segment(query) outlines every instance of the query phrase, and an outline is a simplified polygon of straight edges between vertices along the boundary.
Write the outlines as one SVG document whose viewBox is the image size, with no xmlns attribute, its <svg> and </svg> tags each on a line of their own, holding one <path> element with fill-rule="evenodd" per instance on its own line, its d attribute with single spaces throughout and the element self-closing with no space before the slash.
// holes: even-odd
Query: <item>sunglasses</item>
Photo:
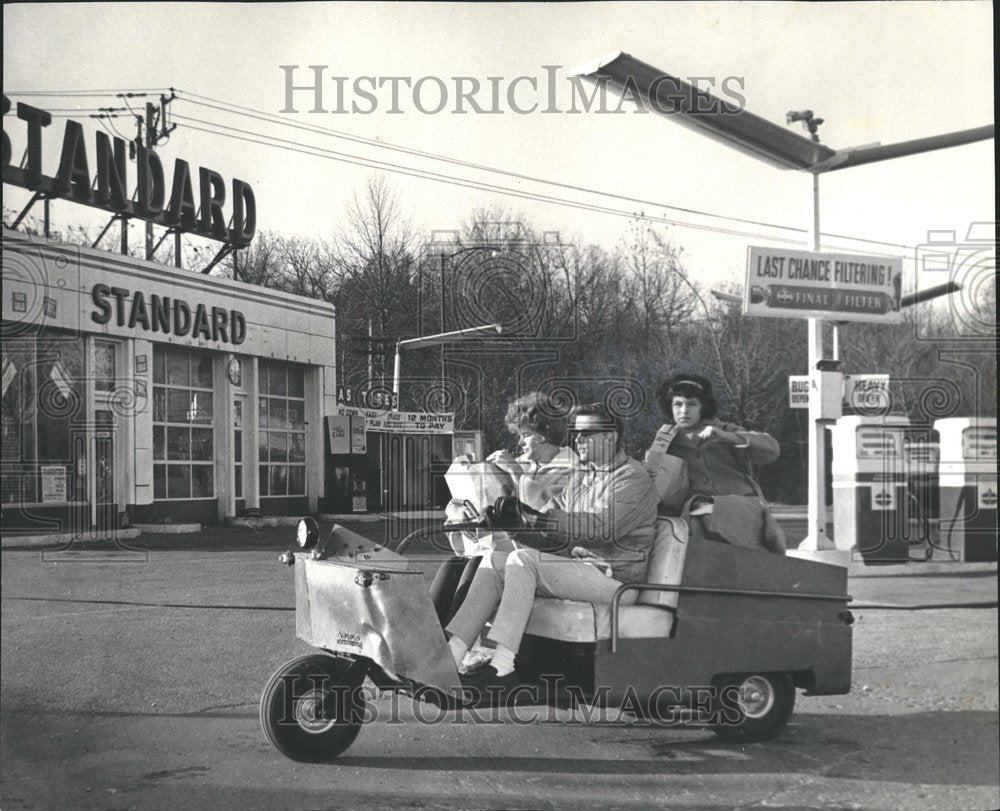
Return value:
<svg viewBox="0 0 1000 811">
<path fill-rule="evenodd" d="M 607 428 L 609 429 L 590 429 L 569 431 L 570 433 L 575 439 L 579 439 L 604 434 L 612 433 L 615 429 Z"/>
</svg>

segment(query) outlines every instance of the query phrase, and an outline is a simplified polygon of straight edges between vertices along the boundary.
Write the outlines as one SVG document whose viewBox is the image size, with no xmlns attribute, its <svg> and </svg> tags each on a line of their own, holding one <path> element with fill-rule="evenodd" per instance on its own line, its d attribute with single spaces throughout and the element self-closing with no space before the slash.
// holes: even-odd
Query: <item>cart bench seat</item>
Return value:
<svg viewBox="0 0 1000 811">
<path fill-rule="evenodd" d="M 536 598 L 526 633 L 538 636 L 572 642 L 592 642 L 611 638 L 611 604 L 547 598 Z M 639 593 L 634 605 L 622 604 L 619 614 L 619 633 L 622 638 L 647 638 L 670 637 L 673 630 L 678 597 L 678 592 L 646 591 Z M 680 585 L 687 551 L 688 536 L 686 523 L 676 518 L 660 517 L 647 571 L 647 583 L 661 585 Z"/>
</svg>

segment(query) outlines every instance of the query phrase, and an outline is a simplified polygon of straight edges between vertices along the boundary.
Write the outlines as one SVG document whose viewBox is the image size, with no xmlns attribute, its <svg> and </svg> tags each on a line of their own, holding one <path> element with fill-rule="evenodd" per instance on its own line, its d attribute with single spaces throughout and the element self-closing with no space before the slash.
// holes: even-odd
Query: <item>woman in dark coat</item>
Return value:
<svg viewBox="0 0 1000 811">
<path fill-rule="evenodd" d="M 673 502 L 675 509 L 684 501 L 684 514 L 696 516 L 716 513 L 712 523 L 718 524 L 718 533 L 732 540 L 749 526 L 756 526 L 763 535 L 759 542 L 773 551 L 783 551 L 784 538 L 766 537 L 769 529 L 772 535 L 781 533 L 766 510 L 759 487 L 750 474 L 750 464 L 767 464 L 777 459 L 780 453 L 779 443 L 767 433 L 747 430 L 739 425 L 716 420 L 717 408 L 710 381 L 700 375 L 677 374 L 667 379 L 658 389 L 657 397 L 668 422 L 659 431 L 647 457 L 647 468 L 655 478 L 656 457 L 665 454 L 683 461 L 686 469 L 686 492 Z M 743 524 L 744 516 L 756 518 L 757 523 L 729 528 L 723 525 L 728 522 Z M 692 530 L 697 532 L 705 529 L 700 522 L 692 522 Z M 748 545 L 758 545 L 755 537 L 747 541 Z"/>
</svg>

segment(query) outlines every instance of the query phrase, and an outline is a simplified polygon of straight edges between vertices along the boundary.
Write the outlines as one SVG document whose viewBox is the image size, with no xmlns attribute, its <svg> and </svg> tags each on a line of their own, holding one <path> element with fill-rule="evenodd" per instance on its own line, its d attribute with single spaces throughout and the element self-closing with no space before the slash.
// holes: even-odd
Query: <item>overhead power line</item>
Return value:
<svg viewBox="0 0 1000 811">
<path fill-rule="evenodd" d="M 53 96 L 72 97 L 78 96 L 83 97 L 117 96 L 125 94 L 132 98 L 169 92 L 172 88 L 164 88 L 152 88 L 138 89 L 130 88 L 87 90 L 51 90 L 29 91 L 5 91 L 5 95 L 12 97 L 49 97 Z"/>
<path fill-rule="evenodd" d="M 237 127 L 175 113 L 174 119 L 183 122 L 188 129 L 240 140 L 245 142 L 327 159 L 367 168 L 371 168 L 481 191 L 485 191 L 602 214 L 659 223 L 731 236 L 762 239 L 774 242 L 800 244 L 802 240 L 750 231 L 722 227 L 606 206 L 520 189 L 516 189 L 475 180 L 363 157 L 297 141 L 249 131 L 244 127 Z"/>
<path fill-rule="evenodd" d="M 187 91 L 181 91 L 178 99 L 217 110 L 314 133 L 347 140 L 369 146 L 498 174 L 520 180 L 524 180 L 638 204 L 749 225 L 806 234 L 806 229 L 693 209 L 553 180 L 468 161 L 437 153 L 419 150 L 312 124 L 291 121 L 286 118 Z M 909 250 L 911 246 L 838 234 L 827 234 L 833 238 L 845 239 L 901 248 Z"/>
<path fill-rule="evenodd" d="M 283 116 L 269 113 L 184 90 L 177 90 L 179 100 L 296 129 L 350 141 L 380 149 L 393 151 L 514 178 L 648 206 L 749 225 L 806 234 L 807 229 L 683 207 L 539 177 L 457 158 L 439 153 L 424 151 L 313 124 L 293 121 Z M 914 246 L 835 233 L 825 233 L 827 237 L 854 241 L 913 251 Z"/>
<path fill-rule="evenodd" d="M 313 124 L 294 121 L 285 117 L 192 92 L 169 88 L 137 89 L 10 91 L 8 96 L 118 97 L 128 106 L 127 98 L 140 97 L 168 91 L 179 94 L 176 99 L 221 112 L 340 140 L 460 167 L 619 201 L 744 225 L 806 235 L 807 229 L 688 208 L 516 172 L 443 154 L 416 149 Z M 334 150 L 292 139 L 284 139 L 213 121 L 181 115 L 174 115 L 193 130 L 345 163 L 443 183 L 602 214 L 638 219 L 732 236 L 761 238 L 773 241 L 797 244 L 802 240 L 734 228 L 716 226 L 594 203 L 495 184 L 461 175 L 444 173 Z M 913 252 L 916 246 L 837 233 L 825 232 L 823 238 L 845 240 Z M 95 118 L 131 117 L 110 111 L 124 108 L 58 108 L 55 117 L 85 114 L 83 110 L 97 110 L 86 115 Z"/>
<path fill-rule="evenodd" d="M 639 219 L 735 236 L 758 237 L 770 240 L 798 244 L 801 240 L 719 227 L 647 214 L 642 212 L 614 208 L 533 192 L 505 187 L 474 180 L 362 157 L 286 139 L 277 138 L 214 122 L 209 122 L 175 113 L 175 120 L 182 121 L 188 129 L 231 138 L 258 145 L 267 146 L 364 167 L 382 170 L 417 178 L 441 182 L 460 187 L 489 192 L 589 211 L 632 219 Z"/>
<path fill-rule="evenodd" d="M 641 199 L 604 190 L 600 190 L 526 174 L 452 157 L 447 155 L 420 150 L 306 123 L 296 122 L 277 116 L 226 102 L 210 99 L 211 103 L 187 97 L 194 96 L 203 99 L 209 98 L 185 91 L 180 91 L 179 99 L 203 106 L 297 129 L 346 140 L 364 145 L 496 174 L 520 180 L 524 180 L 629 202 L 752 225 L 791 230 L 805 230 L 742 218 Z M 220 105 L 229 105 L 230 109 Z"/>
</svg>

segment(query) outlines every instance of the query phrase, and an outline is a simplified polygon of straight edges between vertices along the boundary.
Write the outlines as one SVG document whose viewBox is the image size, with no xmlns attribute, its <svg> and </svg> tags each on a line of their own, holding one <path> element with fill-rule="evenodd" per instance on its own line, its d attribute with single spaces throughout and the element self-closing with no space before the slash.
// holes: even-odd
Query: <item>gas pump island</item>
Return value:
<svg viewBox="0 0 1000 811">
<path fill-rule="evenodd" d="M 802 122 L 810 134 L 804 137 L 631 55 L 619 49 L 572 69 L 569 75 L 618 89 L 623 98 L 640 99 L 651 109 L 680 124 L 780 170 L 808 172 L 811 176 L 810 252 L 749 247 L 748 274 L 743 303 L 743 313 L 765 316 L 806 318 L 809 347 L 808 535 L 799 550 L 822 550 L 833 546 L 826 532 L 825 478 L 825 429 L 840 417 L 843 377 L 840 367 L 837 327 L 833 329 L 832 363 L 823 350 L 823 321 L 839 322 L 857 320 L 887 323 L 900 321 L 900 307 L 952 292 L 958 287 L 952 283 L 901 298 L 901 258 L 820 253 L 819 176 L 828 172 L 995 138 L 994 124 L 901 142 L 836 149 L 819 142 L 818 127 L 824 121 L 809 110 L 787 112 L 786 123 Z M 842 532 L 836 543 L 837 550 L 852 550 L 853 544 Z"/>
<path fill-rule="evenodd" d="M 859 466 L 854 436 L 846 436 L 855 426 L 834 432 L 834 537 L 832 543 L 826 532 L 825 480 L 826 476 L 825 430 L 837 425 L 843 413 L 845 378 L 835 336 L 833 359 L 824 358 L 819 324 L 826 322 L 862 321 L 893 324 L 900 321 L 902 262 L 900 258 L 869 257 L 847 254 L 832 254 L 751 246 L 748 250 L 747 280 L 742 308 L 746 315 L 810 319 L 809 374 L 792 382 L 805 384 L 807 399 L 793 386 L 792 406 L 808 407 L 810 453 L 809 468 L 809 535 L 798 549 L 809 552 L 833 548 L 842 551 L 884 549 L 886 534 L 893 538 L 899 533 L 885 522 L 892 510 L 883 509 L 886 497 L 894 500 L 898 486 L 906 487 L 901 475 L 885 478 L 884 461 L 897 458 L 883 453 Z M 888 497 L 880 493 L 877 499 L 859 492 L 877 480 L 884 483 Z M 902 438 L 892 434 L 888 438 L 894 449 L 897 438 L 901 456 Z M 866 431 L 880 432 L 875 419 Z M 877 444 L 884 452 L 883 438 Z"/>
<path fill-rule="evenodd" d="M 910 515 L 907 481 L 903 466 L 904 452 L 904 433 L 910 422 L 904 417 L 872 417 L 851 415 L 839 418 L 831 428 L 833 450 L 832 467 L 835 538 L 838 549 L 851 548 L 858 552 L 866 563 L 879 562 L 904 562 L 909 559 Z"/>
<path fill-rule="evenodd" d="M 939 545 L 950 557 L 967 561 L 997 561 L 997 425 L 995 419 L 973 418 L 948 418 L 935 421 L 935 426 L 940 438 L 939 486 L 940 502 Z"/>
<path fill-rule="evenodd" d="M 818 504 L 818 530 L 810 519 L 810 535 L 799 548 L 803 553 L 830 549 L 859 554 L 866 564 L 928 559 L 936 554 L 944 560 L 996 561 L 997 452 L 996 419 L 954 418 L 938 420 L 934 426 L 940 436 L 940 514 L 926 462 L 916 466 L 908 434 L 914 428 L 904 416 L 890 416 L 889 375 L 845 375 L 834 335 L 834 359 L 823 359 L 819 345 L 809 346 L 813 366 L 806 377 L 791 378 L 790 406 L 808 408 L 810 439 L 819 449 L 817 464 L 810 463 L 809 498 Z M 799 317 L 837 322 L 852 321 L 898 323 L 902 307 L 953 290 L 953 286 L 904 299 L 901 294 L 902 260 L 750 247 L 744 313 L 772 317 Z M 823 431 L 832 432 L 833 543 L 822 529 L 826 517 Z M 842 416 L 844 399 L 861 415 Z M 917 442 L 925 456 L 933 456 L 926 444 Z M 915 545 L 924 553 L 914 559 Z"/>
</svg>

